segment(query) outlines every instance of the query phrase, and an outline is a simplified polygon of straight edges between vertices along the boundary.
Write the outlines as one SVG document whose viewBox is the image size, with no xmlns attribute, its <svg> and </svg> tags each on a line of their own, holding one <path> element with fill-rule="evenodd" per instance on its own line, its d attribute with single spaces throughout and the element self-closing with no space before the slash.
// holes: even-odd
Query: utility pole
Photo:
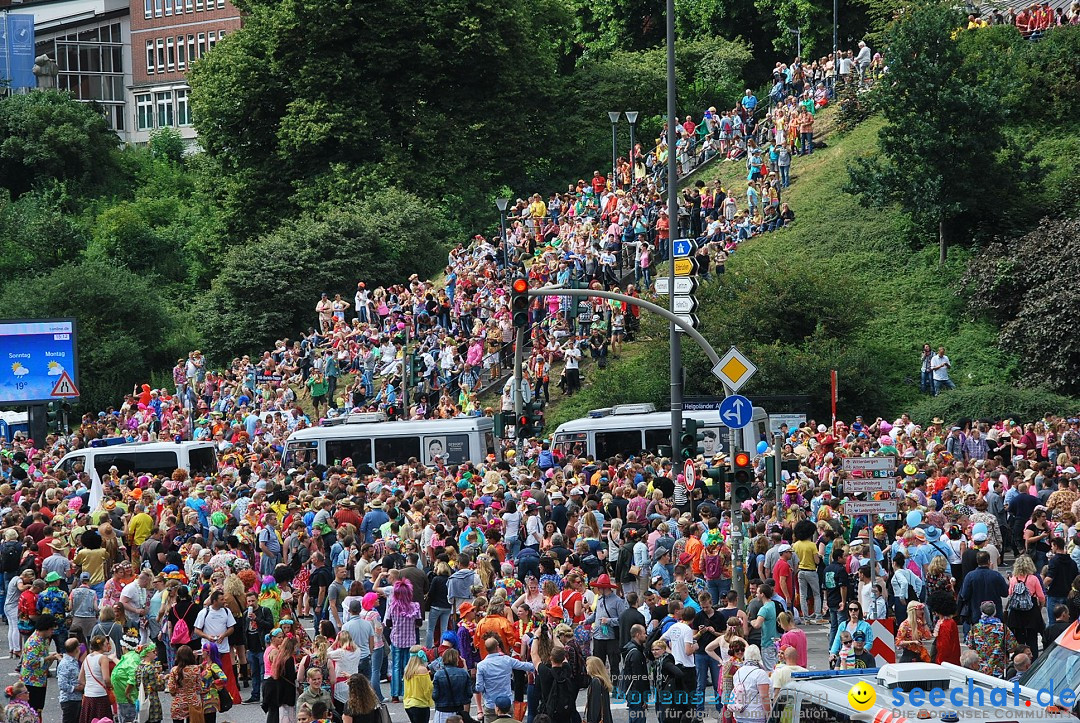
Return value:
<svg viewBox="0 0 1080 723">
<path fill-rule="evenodd" d="M 677 122 L 675 56 L 674 0 L 666 0 L 667 83 L 667 155 L 667 200 L 669 233 L 668 244 L 669 278 L 669 309 L 674 315 L 676 295 L 674 291 L 675 282 L 674 242 L 678 234 L 677 170 L 675 126 Z M 671 445 L 673 457 L 679 449 L 679 439 L 682 423 L 682 374 L 681 341 L 676 326 L 673 322 L 669 324 L 670 368 Z"/>
<path fill-rule="evenodd" d="M 776 508 L 779 515 L 782 515 L 784 511 L 780 509 L 782 499 L 783 489 L 781 474 L 782 470 L 782 462 L 781 458 L 782 450 L 783 436 L 779 433 L 774 433 L 773 456 L 775 487 Z"/>
<path fill-rule="evenodd" d="M 401 376 L 402 382 L 402 406 L 404 419 L 409 419 L 409 390 L 411 378 L 411 360 L 409 354 L 409 328 L 407 322 L 404 331 L 404 342 L 402 350 Z"/>
<path fill-rule="evenodd" d="M 522 383 L 523 377 L 523 353 L 525 342 L 525 329 L 519 327 L 516 331 L 514 357 L 513 393 L 515 420 L 514 426 L 515 430 L 516 448 L 520 458 L 523 448 L 523 441 L 519 433 L 520 422 L 523 411 Z"/>
<path fill-rule="evenodd" d="M 743 538 L 741 505 L 737 503 L 729 496 L 731 500 L 732 538 L 732 552 L 735 563 L 733 570 L 733 584 L 738 596 L 738 609 L 744 609 L 746 602 L 746 583 L 744 563 L 745 558 L 742 547 Z M 738 430 L 728 427 L 728 442 L 729 448 L 727 458 L 732 474 L 735 468 L 734 464 L 735 454 L 738 444 Z M 733 475 L 729 475 L 733 480 Z M 735 486 L 733 482 L 733 491 Z"/>
</svg>

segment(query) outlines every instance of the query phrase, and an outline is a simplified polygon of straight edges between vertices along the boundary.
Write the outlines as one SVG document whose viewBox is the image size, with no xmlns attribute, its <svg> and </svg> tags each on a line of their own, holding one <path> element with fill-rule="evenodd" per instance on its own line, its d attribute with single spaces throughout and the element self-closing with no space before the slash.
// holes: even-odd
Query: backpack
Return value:
<svg viewBox="0 0 1080 723">
<path fill-rule="evenodd" d="M 18 541 L 10 540 L 0 544 L 0 569 L 4 572 L 12 573 L 17 571 L 21 562 L 22 546 Z"/>
<path fill-rule="evenodd" d="M 175 646 L 187 644 L 191 641 L 190 629 L 184 617 L 178 615 L 170 636 L 170 643 Z M 191 605 L 190 603 L 185 615 L 190 611 Z"/>
<path fill-rule="evenodd" d="M 555 677 L 553 668 L 553 685 L 551 693 L 541 706 L 541 711 L 552 717 L 553 720 L 567 720 L 571 713 L 575 709 L 578 690 L 574 684 L 574 675 L 572 674 L 568 677 Z"/>
<path fill-rule="evenodd" d="M 739 674 L 743 669 L 742 667 L 733 674 L 733 688 L 731 693 L 729 702 L 727 702 L 727 709 L 737 716 L 745 710 L 747 706 L 747 689 L 745 684 L 746 678 L 745 674 L 740 680 Z"/>
<path fill-rule="evenodd" d="M 906 602 L 910 603 L 911 602 L 918 601 L 920 597 L 912 580 L 911 574 L 908 570 L 908 575 L 906 589 Z"/>
<path fill-rule="evenodd" d="M 1026 577 L 1022 580 L 1016 580 L 1010 593 L 1008 603 L 1009 610 L 1024 611 L 1030 611 L 1034 606 L 1034 602 L 1033 597 L 1026 584 Z"/>
<path fill-rule="evenodd" d="M 588 687 L 590 679 L 586 669 L 586 660 L 579 647 L 575 645 L 566 646 L 567 657 L 566 662 L 570 668 L 571 673 L 570 680 L 575 684 L 575 691 L 574 698 L 576 703 L 576 690 L 584 689 Z"/>
<path fill-rule="evenodd" d="M 703 573 L 706 580 L 715 580 L 721 578 L 722 566 L 722 557 L 719 553 L 715 555 L 704 555 L 702 567 Z"/>
</svg>

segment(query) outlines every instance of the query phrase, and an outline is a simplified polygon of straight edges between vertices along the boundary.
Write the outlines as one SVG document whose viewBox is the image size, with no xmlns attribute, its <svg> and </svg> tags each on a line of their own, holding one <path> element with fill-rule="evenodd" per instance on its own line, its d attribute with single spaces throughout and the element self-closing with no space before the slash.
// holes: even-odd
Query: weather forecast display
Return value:
<svg viewBox="0 0 1080 723">
<path fill-rule="evenodd" d="M 77 370 L 75 320 L 33 320 L 29 321 L 0 321 L 0 404 L 51 401 L 77 396 Z"/>
</svg>

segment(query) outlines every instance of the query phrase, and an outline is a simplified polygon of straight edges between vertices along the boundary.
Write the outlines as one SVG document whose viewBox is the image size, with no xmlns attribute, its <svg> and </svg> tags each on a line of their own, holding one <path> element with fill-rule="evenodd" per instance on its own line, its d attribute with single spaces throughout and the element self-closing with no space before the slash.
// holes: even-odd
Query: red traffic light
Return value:
<svg viewBox="0 0 1080 723">
<path fill-rule="evenodd" d="M 734 462 L 737 467 L 742 467 L 750 465 L 750 458 L 748 454 L 744 452 L 738 452 L 734 458 Z"/>
<path fill-rule="evenodd" d="M 512 283 L 512 291 L 519 294 L 528 292 L 528 281 L 524 278 L 519 278 L 515 279 Z"/>
</svg>

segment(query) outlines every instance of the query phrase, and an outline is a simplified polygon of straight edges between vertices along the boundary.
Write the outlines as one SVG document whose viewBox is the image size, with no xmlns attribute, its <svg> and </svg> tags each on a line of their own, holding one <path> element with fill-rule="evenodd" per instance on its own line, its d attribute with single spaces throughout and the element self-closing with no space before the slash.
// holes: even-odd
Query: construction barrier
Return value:
<svg viewBox="0 0 1080 723">
<path fill-rule="evenodd" d="M 870 621 L 872 633 L 874 637 L 870 652 L 875 657 L 875 661 L 878 666 L 896 662 L 895 639 L 895 623 L 893 619 L 888 619 Z"/>
</svg>

